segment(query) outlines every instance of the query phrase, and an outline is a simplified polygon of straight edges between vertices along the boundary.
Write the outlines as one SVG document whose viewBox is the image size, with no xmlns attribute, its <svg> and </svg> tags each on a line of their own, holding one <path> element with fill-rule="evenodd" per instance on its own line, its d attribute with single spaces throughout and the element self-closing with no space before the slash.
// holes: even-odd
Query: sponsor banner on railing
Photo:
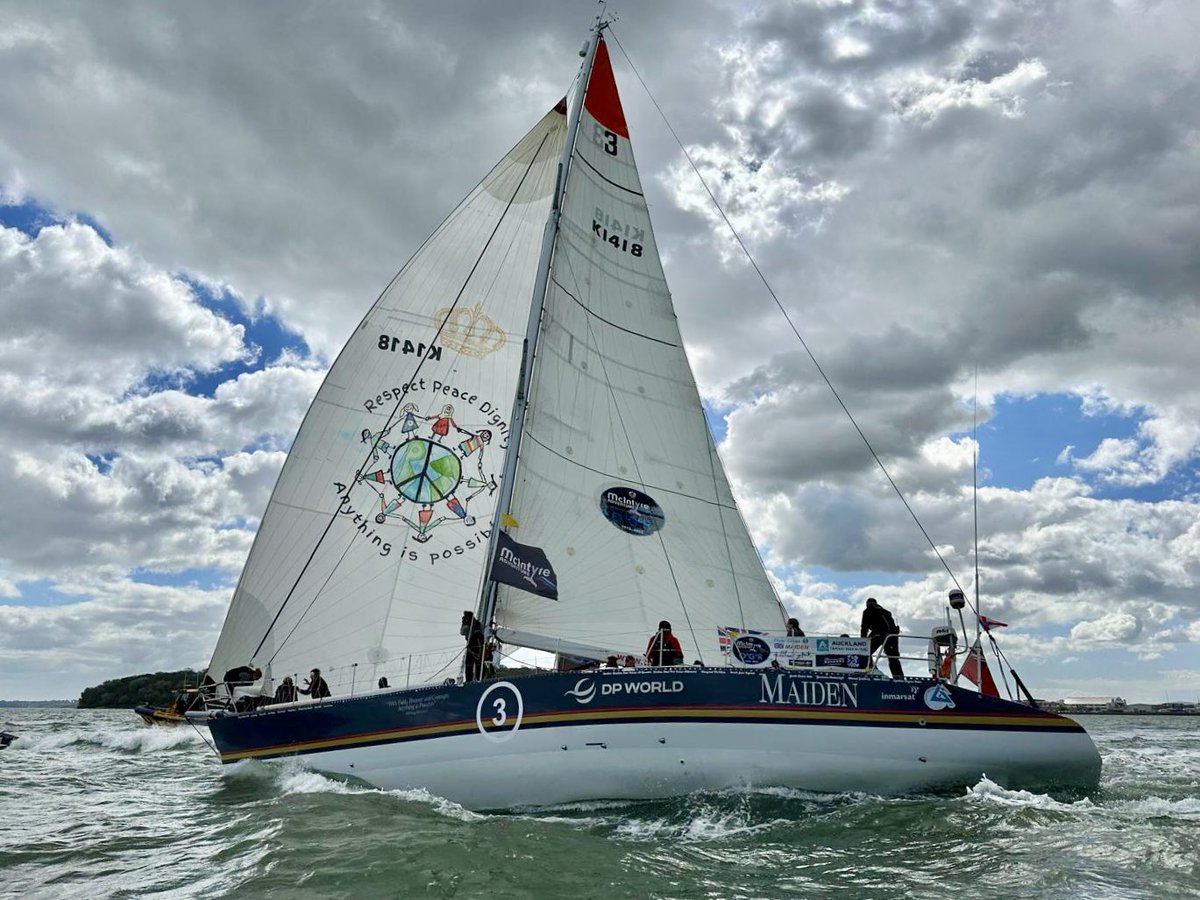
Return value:
<svg viewBox="0 0 1200 900">
<path fill-rule="evenodd" d="M 718 641 L 722 652 L 727 653 L 731 666 L 750 668 L 821 669 L 862 670 L 868 667 L 870 655 L 868 639 L 847 637 L 788 637 L 731 628 L 718 629 Z"/>
</svg>

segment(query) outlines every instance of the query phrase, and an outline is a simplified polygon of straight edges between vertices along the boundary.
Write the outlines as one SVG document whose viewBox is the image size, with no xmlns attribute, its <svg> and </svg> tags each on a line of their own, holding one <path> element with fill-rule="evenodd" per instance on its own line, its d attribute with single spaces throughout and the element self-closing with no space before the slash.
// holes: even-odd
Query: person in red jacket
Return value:
<svg viewBox="0 0 1200 900">
<path fill-rule="evenodd" d="M 651 637 L 646 650 L 646 657 L 651 666 L 668 666 L 681 665 L 683 661 L 683 655 L 681 647 L 677 639 L 672 633 L 670 623 L 665 620 L 659 622 L 658 630 Z"/>
</svg>

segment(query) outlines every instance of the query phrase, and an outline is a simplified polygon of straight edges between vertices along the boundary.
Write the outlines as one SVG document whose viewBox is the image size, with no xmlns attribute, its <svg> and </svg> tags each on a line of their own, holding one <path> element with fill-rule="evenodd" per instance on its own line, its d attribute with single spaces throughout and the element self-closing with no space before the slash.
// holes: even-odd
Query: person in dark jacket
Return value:
<svg viewBox="0 0 1200 900">
<path fill-rule="evenodd" d="M 308 680 L 304 688 L 299 689 L 299 693 L 310 696 L 314 700 L 326 698 L 332 695 L 327 684 L 321 675 L 319 669 L 315 668 L 311 672 Z"/>
<path fill-rule="evenodd" d="M 787 621 L 787 625 L 786 636 L 791 637 L 805 637 L 805 633 L 801 628 L 797 618 L 789 618 Z"/>
<path fill-rule="evenodd" d="M 867 599 L 862 616 L 860 637 L 870 637 L 870 651 L 872 655 L 882 646 L 887 656 L 892 677 L 898 680 L 904 676 L 899 656 L 897 635 L 900 631 L 889 610 L 879 605 L 874 597 Z"/>
<path fill-rule="evenodd" d="M 646 658 L 650 665 L 657 666 L 669 666 L 682 665 L 684 657 L 678 639 L 672 634 L 670 622 L 664 620 L 659 623 L 658 630 L 651 636 L 646 651 Z"/>
<path fill-rule="evenodd" d="M 297 689 L 291 677 L 287 676 L 282 681 L 275 694 L 273 702 L 277 704 L 295 702 L 298 698 L 297 693 Z"/>
<path fill-rule="evenodd" d="M 261 669 L 247 665 L 242 665 L 226 671 L 223 677 L 223 681 L 230 686 L 240 686 L 251 685 L 261 678 L 262 674 Z"/>
<path fill-rule="evenodd" d="M 472 611 L 463 611 L 460 629 L 460 634 L 466 638 L 467 643 L 465 659 L 465 681 L 470 682 L 481 680 L 483 676 L 485 639 L 482 625 Z"/>
</svg>

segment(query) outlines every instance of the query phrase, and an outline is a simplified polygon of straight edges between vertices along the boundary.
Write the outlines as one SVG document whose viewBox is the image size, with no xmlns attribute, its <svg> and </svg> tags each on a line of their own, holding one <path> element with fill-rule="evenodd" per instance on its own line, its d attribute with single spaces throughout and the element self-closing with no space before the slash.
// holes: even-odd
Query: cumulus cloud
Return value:
<svg viewBox="0 0 1200 900">
<path fill-rule="evenodd" d="M 42 228 L 34 239 L 13 228 L 0 228 L 0 310 L 7 324 L 0 342 L 9 381 L 5 394 L 19 394 L 17 384 L 36 391 L 83 389 L 114 394 L 122 392 L 152 372 L 209 371 L 245 355 L 242 329 L 198 305 L 189 287 L 123 249 L 108 246 L 91 226 L 72 223 Z M 97 365 L 96 350 L 103 347 L 103 365 Z"/>
<path fill-rule="evenodd" d="M 1141 631 L 1141 625 L 1136 617 L 1128 613 L 1112 612 L 1094 621 L 1077 623 L 1071 630 L 1070 637 L 1073 642 L 1083 645 L 1094 643 L 1121 642 L 1135 639 Z"/>
<path fill-rule="evenodd" d="M 0 691 L 45 696 L 53 683 L 64 696 L 78 691 L 83 673 L 113 675 L 115 667 L 200 665 L 212 644 L 236 573 L 241 565 L 293 430 L 322 375 L 311 361 L 290 356 L 222 382 L 209 396 L 196 396 L 178 388 L 155 388 L 165 381 L 186 382 L 234 363 L 261 365 L 242 328 L 207 308 L 187 281 L 156 268 L 129 248 L 107 243 L 90 225 L 71 222 L 43 227 L 32 238 L 13 228 L 0 229 L 0 314 L 7 323 L 0 341 L 0 536 L 0 634 L 0 659 L 6 660 Z M 142 584 L 139 573 L 184 573 L 195 570 L 225 586 L 194 588 Z M 37 683 L 21 680 L 39 672 Z"/>
</svg>

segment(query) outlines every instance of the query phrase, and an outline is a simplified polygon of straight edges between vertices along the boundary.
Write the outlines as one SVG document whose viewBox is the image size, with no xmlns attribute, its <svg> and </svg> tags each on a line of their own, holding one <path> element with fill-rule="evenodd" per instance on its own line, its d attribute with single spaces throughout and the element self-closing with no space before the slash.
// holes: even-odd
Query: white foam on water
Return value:
<svg viewBox="0 0 1200 900">
<path fill-rule="evenodd" d="M 790 824 L 789 820 L 780 818 L 758 823 L 750 823 L 744 810 L 724 812 L 703 805 L 684 822 L 668 819 L 628 819 L 620 823 L 615 830 L 616 836 L 637 840 L 660 839 L 672 839 L 687 842 L 710 842 L 769 830 L 778 826 Z"/>
<path fill-rule="evenodd" d="M 490 817 L 473 812 L 452 801 L 423 789 L 412 789 L 382 790 L 348 783 L 312 770 L 295 760 L 288 760 L 275 772 L 277 783 L 284 795 L 323 793 L 341 795 L 381 795 L 421 804 L 427 806 L 440 815 L 463 822 L 478 822 Z"/>
<path fill-rule="evenodd" d="M 561 824 L 583 829 L 614 827 L 628 819 L 629 810 L 640 804 L 654 801 L 622 800 L 602 800 L 576 801 L 536 807 L 519 807 L 511 811 L 508 817 L 544 823 Z M 602 815 L 607 812 L 615 812 L 615 815 Z M 570 815 L 576 813 L 584 815 Z"/>
<path fill-rule="evenodd" d="M 310 794 L 323 793 L 349 795 L 367 793 L 370 789 L 356 787 L 314 771 L 294 760 L 287 760 L 276 772 L 277 784 L 283 794 Z"/>
<path fill-rule="evenodd" d="M 780 818 L 753 824 L 737 821 L 737 816 L 722 816 L 712 817 L 701 815 L 690 821 L 681 837 L 686 841 L 702 842 L 719 840 L 735 836 L 767 831 L 780 826 L 791 824 L 789 820 Z"/>
<path fill-rule="evenodd" d="M 545 819 L 550 817 L 537 815 L 542 811 L 550 813 L 557 812 L 597 812 L 616 809 L 625 809 L 632 804 L 645 801 L 615 800 L 592 800 L 588 801 L 576 801 L 528 809 L 529 816 Z"/>
<path fill-rule="evenodd" d="M 1158 797 L 1150 797 L 1144 799 L 1118 802 L 1111 805 L 1111 809 L 1121 814 L 1140 821 L 1149 818 L 1169 818 L 1200 822 L 1200 798 L 1187 798 L 1176 800 Z"/>
<path fill-rule="evenodd" d="M 1012 807 L 1019 807 L 1068 812 L 1075 812 L 1096 808 L 1089 798 L 1069 803 L 1058 801 L 1048 795 L 1036 793 L 1025 790 L 1013 790 L 1007 789 L 988 779 L 985 774 L 979 783 L 968 789 L 964 799 L 971 802 L 980 802 Z"/>
<path fill-rule="evenodd" d="M 175 748 L 202 743 L 204 739 L 191 728 L 158 728 L 144 727 L 135 729 L 67 730 L 58 732 L 22 736 L 12 743 L 9 749 L 42 751 L 63 749 L 74 746 L 93 747 L 139 753 L 156 753 Z"/>
<path fill-rule="evenodd" d="M 1098 804 L 1087 798 L 1070 803 L 1060 802 L 1047 795 L 1021 790 L 1007 790 L 984 777 L 978 784 L 968 790 L 964 800 L 1012 807 L 1021 807 L 1141 822 L 1151 818 L 1167 818 L 1200 823 L 1200 798 L 1173 799 L 1155 796 L 1134 800 L 1105 801 Z"/>
<path fill-rule="evenodd" d="M 424 789 L 399 789 L 379 792 L 413 802 L 421 803 L 431 807 L 434 811 L 446 817 L 465 822 L 477 822 L 492 818 L 487 815 L 471 811 L 457 803 L 434 794 Z"/>
<path fill-rule="evenodd" d="M 21 735 L 9 745 L 9 752 L 24 750 L 49 750 L 60 749 L 74 744 L 80 741 L 80 733 L 75 731 L 66 731 L 41 735 Z"/>
<path fill-rule="evenodd" d="M 581 829 L 587 829 L 614 824 L 618 819 L 600 816 L 592 817 L 573 817 L 548 814 L 526 813 L 509 816 L 512 818 L 541 823 L 565 825 Z"/>
<path fill-rule="evenodd" d="M 736 793 L 746 793 L 772 797 L 788 800 L 795 800 L 830 805 L 836 805 L 851 802 L 855 803 L 882 799 L 877 796 L 859 792 L 847 792 L 833 793 L 819 792 L 781 786 L 740 788 Z M 721 792 L 727 794 L 735 792 Z"/>
<path fill-rule="evenodd" d="M 278 771 L 268 763 L 253 759 L 247 759 L 220 766 L 218 771 L 221 778 L 229 780 L 253 779 L 272 780 L 278 775 Z"/>
<path fill-rule="evenodd" d="M 99 732 L 96 736 L 101 746 L 113 749 L 147 753 L 155 753 L 178 747 L 190 746 L 204 743 L 204 738 L 191 727 L 178 726 L 170 728 L 150 727 L 128 731 Z"/>
</svg>

